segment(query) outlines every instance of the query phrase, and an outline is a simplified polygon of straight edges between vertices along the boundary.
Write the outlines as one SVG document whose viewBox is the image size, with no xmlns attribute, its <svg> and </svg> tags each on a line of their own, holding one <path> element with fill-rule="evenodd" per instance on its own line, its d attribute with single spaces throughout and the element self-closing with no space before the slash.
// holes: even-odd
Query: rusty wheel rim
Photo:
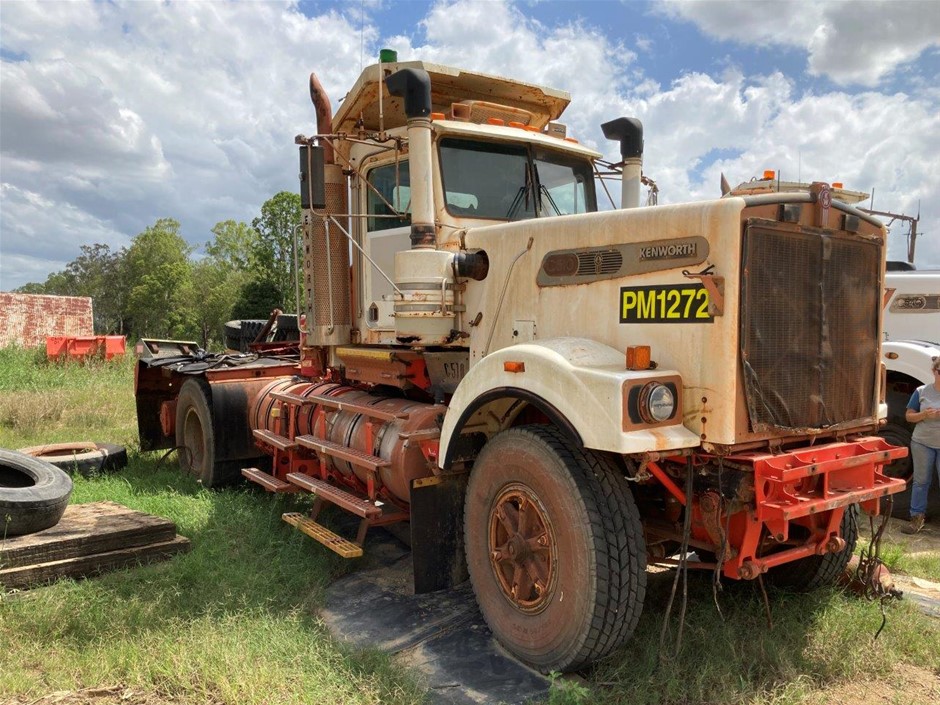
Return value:
<svg viewBox="0 0 940 705">
<path fill-rule="evenodd" d="M 489 554 L 491 567 L 505 598 L 520 611 L 531 613 L 539 612 L 547 606 L 554 585 L 556 563 L 554 535 L 547 513 L 536 495 L 526 486 L 515 483 L 503 489 L 492 506 L 489 518 Z"/>
<path fill-rule="evenodd" d="M 194 471 L 200 471 L 202 467 L 203 459 L 205 452 L 202 423 L 195 409 L 188 409 L 184 422 L 183 435 L 185 452 L 188 457 L 186 458 L 189 468 Z"/>
</svg>

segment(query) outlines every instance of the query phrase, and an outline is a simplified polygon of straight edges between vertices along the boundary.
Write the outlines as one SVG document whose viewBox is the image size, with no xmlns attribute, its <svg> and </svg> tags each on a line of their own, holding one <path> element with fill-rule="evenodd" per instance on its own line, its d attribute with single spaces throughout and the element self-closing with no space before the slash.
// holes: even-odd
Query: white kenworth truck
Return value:
<svg viewBox="0 0 940 705">
<path fill-rule="evenodd" d="M 907 453 L 877 437 L 882 392 L 880 299 L 885 267 L 885 229 L 878 221 L 836 199 L 826 183 L 814 183 L 809 192 L 738 196 L 678 205 L 639 207 L 643 131 L 637 119 L 619 118 L 603 125 L 606 137 L 620 142 L 621 163 L 612 165 L 570 137 L 557 121 L 570 99 L 565 92 L 439 65 L 395 61 L 367 67 L 334 114 L 316 76 L 309 83 L 318 118 L 316 135 L 299 137 L 303 222 L 302 267 L 308 305 L 299 357 L 218 358 L 175 344 L 152 345 L 136 371 L 139 421 L 143 447 L 182 446 L 181 464 L 211 487 L 240 474 L 274 492 L 309 492 L 316 496 L 311 513 L 286 513 L 284 519 L 343 556 L 359 556 L 369 527 L 409 521 L 416 592 L 443 589 L 468 577 L 492 633 L 515 655 L 544 672 L 577 669 L 611 652 L 631 636 L 643 608 L 648 563 L 676 565 L 682 545 L 699 555 L 692 567 L 719 571 L 726 579 L 765 579 L 805 589 L 835 579 L 853 551 L 858 510 L 878 512 L 880 499 L 904 487 L 881 472 L 884 464 Z M 329 502 L 360 518 L 356 539 L 341 537 L 316 520 Z M 611 171 L 622 177 L 622 209 L 600 211 L 597 200 Z"/>
</svg>

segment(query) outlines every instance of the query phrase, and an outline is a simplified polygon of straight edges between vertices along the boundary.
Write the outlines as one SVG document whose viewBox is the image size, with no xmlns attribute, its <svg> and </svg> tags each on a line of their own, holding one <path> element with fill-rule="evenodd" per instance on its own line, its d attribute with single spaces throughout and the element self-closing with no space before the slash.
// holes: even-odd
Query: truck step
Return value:
<svg viewBox="0 0 940 705">
<path fill-rule="evenodd" d="M 372 406 L 342 401 L 341 397 L 334 397 L 314 395 L 304 396 L 288 393 L 278 392 L 271 395 L 273 399 L 297 406 L 303 406 L 317 404 L 329 409 L 359 414 L 378 420 L 389 421 L 408 418 L 409 414 L 405 412 L 386 412 Z"/>
<path fill-rule="evenodd" d="M 300 531 L 319 542 L 331 550 L 345 558 L 357 558 L 363 555 L 362 547 L 342 537 L 320 524 L 300 513 L 283 513 L 282 519 L 295 527 Z"/>
<path fill-rule="evenodd" d="M 267 473 L 256 468 L 243 468 L 240 474 L 250 481 L 257 484 L 271 492 L 282 493 L 287 493 L 296 492 L 298 489 L 295 485 L 281 480 Z"/>
<path fill-rule="evenodd" d="M 289 473 L 286 478 L 290 483 L 315 494 L 319 498 L 337 505 L 358 516 L 365 518 L 376 518 L 382 516 L 382 509 L 368 500 L 357 496 L 325 481 L 299 473 Z"/>
<path fill-rule="evenodd" d="M 270 446 L 282 451 L 288 451 L 295 450 L 298 446 L 294 441 L 264 429 L 255 429 L 253 432 L 254 438 Z"/>
<path fill-rule="evenodd" d="M 301 446 L 312 449 L 324 455 L 338 458 L 373 471 L 387 466 L 391 463 L 379 457 L 367 454 L 352 448 L 321 439 L 308 435 L 301 435 L 294 440 Z"/>
</svg>

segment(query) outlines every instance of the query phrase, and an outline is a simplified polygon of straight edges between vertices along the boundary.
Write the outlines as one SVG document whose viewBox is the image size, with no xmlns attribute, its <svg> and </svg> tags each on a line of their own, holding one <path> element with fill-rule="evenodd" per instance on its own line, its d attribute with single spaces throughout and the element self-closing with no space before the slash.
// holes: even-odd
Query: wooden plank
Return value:
<svg viewBox="0 0 940 705">
<path fill-rule="evenodd" d="M 176 527 L 172 521 L 133 510 L 113 502 L 99 502 L 90 504 L 70 505 L 57 525 L 43 531 L 23 536 L 10 537 L 0 543 L 0 568 L 5 569 L 67 559 L 173 540 L 176 535 Z"/>
<path fill-rule="evenodd" d="M 90 555 L 80 556 L 67 559 L 0 570 L 0 585 L 10 589 L 22 589 L 47 583 L 63 577 L 86 577 L 121 568 L 130 567 L 161 561 L 181 552 L 187 552 L 191 548 L 189 539 L 176 535 L 172 540 L 141 546 L 137 546 Z"/>
</svg>

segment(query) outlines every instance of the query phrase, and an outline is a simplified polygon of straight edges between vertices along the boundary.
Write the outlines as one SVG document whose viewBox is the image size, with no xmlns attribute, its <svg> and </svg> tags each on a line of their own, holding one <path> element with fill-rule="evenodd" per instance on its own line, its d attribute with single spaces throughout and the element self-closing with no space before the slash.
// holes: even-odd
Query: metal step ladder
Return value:
<svg viewBox="0 0 940 705">
<path fill-rule="evenodd" d="M 295 435 L 297 411 L 304 406 L 320 405 L 326 413 L 348 412 L 365 416 L 367 447 L 372 445 L 373 423 L 409 418 L 406 412 L 387 412 L 368 405 L 343 401 L 339 398 L 316 395 L 304 396 L 279 391 L 270 396 L 281 404 L 281 419 L 286 419 L 286 430 L 282 421 L 280 431 L 287 430 L 287 436 L 267 430 L 257 429 L 252 432 L 258 444 L 274 450 L 275 468 L 285 456 L 290 467 L 297 453 L 313 451 L 319 463 L 320 477 L 300 472 L 288 472 L 283 479 L 254 468 L 242 469 L 243 476 L 270 491 L 283 493 L 305 491 L 316 495 L 309 517 L 292 512 L 281 515 L 283 520 L 345 558 L 362 557 L 362 548 L 368 528 L 399 522 L 409 518 L 408 513 L 396 507 L 378 502 L 375 474 L 391 463 L 379 457 L 311 435 Z M 359 496 L 326 480 L 328 474 L 327 459 L 332 457 L 366 469 L 368 497 Z M 355 542 L 344 538 L 316 521 L 326 503 L 333 504 L 361 518 Z M 325 413 L 318 422 L 318 432 L 325 436 Z"/>
</svg>

